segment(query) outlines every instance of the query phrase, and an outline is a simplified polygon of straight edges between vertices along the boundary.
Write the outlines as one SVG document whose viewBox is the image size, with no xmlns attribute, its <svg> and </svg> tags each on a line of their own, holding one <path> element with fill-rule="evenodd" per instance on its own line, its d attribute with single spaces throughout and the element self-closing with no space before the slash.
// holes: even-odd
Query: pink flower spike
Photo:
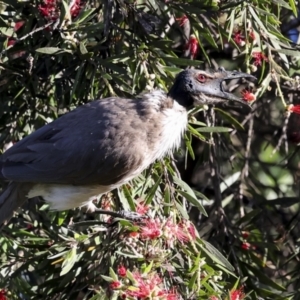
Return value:
<svg viewBox="0 0 300 300">
<path fill-rule="evenodd" d="M 248 102 L 251 102 L 255 100 L 256 100 L 256 98 L 255 94 L 254 94 L 251 92 L 245 89 L 241 92 L 241 93 L 243 97 L 243 101 L 244 100 Z"/>
<path fill-rule="evenodd" d="M 243 242 L 241 245 L 241 248 L 244 250 L 249 250 L 251 248 L 251 244 L 247 242 Z"/>
<path fill-rule="evenodd" d="M 241 31 L 236 31 L 233 36 L 233 39 L 237 45 L 242 46 L 244 45 L 245 41 L 245 37 L 242 35 Z"/>
<path fill-rule="evenodd" d="M 140 229 L 141 238 L 146 239 L 155 239 L 160 236 L 162 232 L 161 229 L 161 224 L 159 220 L 158 219 L 154 220 L 147 219 L 149 220 L 145 220 L 145 222 L 144 226 L 141 226 Z"/>
<path fill-rule="evenodd" d="M 117 270 L 118 275 L 122 276 L 120 277 L 125 277 L 126 275 L 127 270 L 126 269 L 123 265 L 120 265 Z"/>
<path fill-rule="evenodd" d="M 191 59 L 195 59 L 197 56 L 199 49 L 199 44 L 197 39 L 195 35 L 191 35 L 187 44 L 186 43 L 186 48 L 188 51 L 188 53 L 191 57 Z"/>
<path fill-rule="evenodd" d="M 118 289 L 121 285 L 121 282 L 119 281 L 114 281 L 112 282 L 111 282 L 109 286 L 110 286 L 110 288 L 114 290 L 114 289 Z"/>
<path fill-rule="evenodd" d="M 149 206 L 144 204 L 144 201 L 139 202 L 136 206 L 136 212 L 143 215 L 147 213 L 149 209 Z"/>
<path fill-rule="evenodd" d="M 7 292 L 3 289 L 1 290 L 0 291 L 0 300 L 7 300 L 6 293 Z"/>
<path fill-rule="evenodd" d="M 253 52 L 252 54 L 252 58 L 253 57 L 255 61 L 254 61 L 253 65 L 258 66 L 260 66 L 262 63 L 262 61 L 268 62 L 268 60 L 267 56 L 266 56 L 261 52 Z"/>
<path fill-rule="evenodd" d="M 176 20 L 179 24 L 180 27 L 184 26 L 188 21 L 188 17 L 185 15 L 181 16 L 183 17 L 176 18 Z"/>
<path fill-rule="evenodd" d="M 25 22 L 26 21 L 18 21 L 20 22 L 16 22 L 14 28 L 15 33 L 17 31 L 22 27 L 23 27 L 23 26 Z"/>
<path fill-rule="evenodd" d="M 292 105 L 288 105 L 286 108 L 286 110 L 293 113 L 300 114 L 300 105 L 296 105 L 290 104 Z"/>
<path fill-rule="evenodd" d="M 230 300 L 240 300 L 244 299 L 245 295 L 243 292 L 243 288 L 239 288 L 241 289 L 231 291 L 230 294 Z"/>
</svg>

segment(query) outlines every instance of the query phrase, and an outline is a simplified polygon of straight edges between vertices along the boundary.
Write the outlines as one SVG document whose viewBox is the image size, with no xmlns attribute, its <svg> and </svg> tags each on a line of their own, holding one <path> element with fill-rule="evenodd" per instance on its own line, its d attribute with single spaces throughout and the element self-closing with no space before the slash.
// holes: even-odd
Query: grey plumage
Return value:
<svg viewBox="0 0 300 300">
<path fill-rule="evenodd" d="M 39 129 L 14 145 L 0 157 L 0 179 L 9 183 L 0 195 L 0 224 L 10 217 L 13 212 L 29 198 L 41 196 L 51 204 L 54 209 L 67 209 L 90 204 L 92 199 L 99 194 L 112 190 L 136 176 L 153 162 L 179 146 L 181 136 L 187 125 L 187 108 L 194 104 L 201 103 L 213 103 L 226 100 L 233 100 L 240 101 L 239 98 L 223 91 L 222 81 L 226 79 L 246 77 L 252 76 L 237 72 L 227 72 L 223 70 L 212 72 L 206 72 L 198 70 L 186 70 L 179 74 L 168 94 L 158 90 L 140 96 L 133 100 L 114 97 L 91 102 L 76 109 Z"/>
</svg>

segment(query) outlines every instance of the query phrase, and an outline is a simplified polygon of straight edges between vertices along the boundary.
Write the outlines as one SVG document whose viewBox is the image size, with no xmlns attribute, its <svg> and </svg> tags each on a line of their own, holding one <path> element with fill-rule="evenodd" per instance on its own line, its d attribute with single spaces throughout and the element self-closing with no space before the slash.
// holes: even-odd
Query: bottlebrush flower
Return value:
<svg viewBox="0 0 300 300">
<path fill-rule="evenodd" d="M 44 0 L 42 4 L 38 6 L 38 9 L 43 17 L 48 20 L 50 21 L 54 21 L 58 19 L 60 14 L 60 1 L 58 0 Z M 77 17 L 82 7 L 82 5 L 81 0 L 73 0 L 70 5 L 70 14 L 73 18 Z"/>
<path fill-rule="evenodd" d="M 139 202 L 136 206 L 136 212 L 143 215 L 147 213 L 149 209 L 149 206 L 147 205 L 145 205 L 144 201 Z"/>
<path fill-rule="evenodd" d="M 293 113 L 300 114 L 300 105 L 296 105 L 290 104 L 292 105 L 287 105 L 286 108 L 286 110 Z"/>
<path fill-rule="evenodd" d="M 146 220 L 143 227 L 142 225 L 140 228 L 140 232 L 141 238 L 146 239 L 154 239 L 158 238 L 161 234 L 162 233 L 161 228 L 161 223 L 158 218 L 155 220 Z"/>
<path fill-rule="evenodd" d="M 120 277 L 125 277 L 126 275 L 127 270 L 126 269 L 123 265 L 120 265 L 117 270 L 118 275 L 122 276 Z"/>
<path fill-rule="evenodd" d="M 230 294 L 230 300 L 240 300 L 244 299 L 245 295 L 243 292 L 243 290 L 241 287 L 240 289 L 231 291 Z"/>
<path fill-rule="evenodd" d="M 111 289 L 119 289 L 117 288 L 121 287 L 121 285 L 122 285 L 120 281 L 114 281 L 112 282 L 111 282 L 109 286 L 110 286 Z"/>
<path fill-rule="evenodd" d="M 251 102 L 255 100 L 256 100 L 256 98 L 255 94 L 254 94 L 246 89 L 244 89 L 241 93 L 243 97 L 243 101 L 244 100 L 248 102 Z"/>
<path fill-rule="evenodd" d="M 233 35 L 233 39 L 237 45 L 242 46 L 246 45 L 245 44 L 245 38 L 242 34 L 240 30 L 236 31 Z"/>
<path fill-rule="evenodd" d="M 175 241 L 177 240 L 183 243 L 186 243 L 196 238 L 196 233 L 194 225 L 190 222 L 186 220 L 184 220 L 178 223 L 178 224 L 174 223 L 172 219 L 168 219 L 164 226 L 163 227 L 163 235 L 166 240 L 168 247 L 172 248 L 174 244 Z"/>
<path fill-rule="evenodd" d="M 254 52 L 253 51 L 252 56 L 254 59 L 254 63 L 252 63 L 256 66 L 260 66 L 262 63 L 262 61 L 268 62 L 268 58 L 261 52 Z"/>
<path fill-rule="evenodd" d="M 80 0 L 76 0 L 71 4 L 70 13 L 73 18 L 74 18 L 78 16 L 80 11 L 82 7 L 82 4 Z"/>
<path fill-rule="evenodd" d="M 241 245 L 241 248 L 245 250 L 249 250 L 251 248 L 251 244 L 247 242 L 243 242 Z"/>
<path fill-rule="evenodd" d="M 26 21 L 19 21 L 15 23 L 14 28 L 15 33 L 17 31 L 22 27 L 23 27 L 23 26 L 25 22 Z"/>
<path fill-rule="evenodd" d="M 1 291 L 0 289 L 0 300 L 7 300 L 6 293 L 6 291 L 2 289 Z"/>
<path fill-rule="evenodd" d="M 195 35 L 191 35 L 188 42 L 185 47 L 186 49 L 186 56 L 190 55 L 191 59 L 195 59 L 198 53 L 199 49 L 199 44 L 197 39 Z"/>
<path fill-rule="evenodd" d="M 181 16 L 183 17 L 176 18 L 176 20 L 181 28 L 183 26 L 189 21 L 187 16 L 185 15 Z"/>
<path fill-rule="evenodd" d="M 250 234 L 249 231 L 242 231 L 242 236 L 245 240 L 246 239 L 248 238 Z"/>
<path fill-rule="evenodd" d="M 59 5 L 56 0 L 44 0 L 42 4 L 38 6 L 38 9 L 43 17 L 44 17 L 48 20 L 56 21 L 59 17 Z"/>
<path fill-rule="evenodd" d="M 126 292 L 127 295 L 133 297 L 137 297 L 142 299 L 146 299 L 150 298 L 151 299 L 152 294 L 156 292 L 157 295 L 160 291 L 159 285 L 161 284 L 162 280 L 156 273 L 142 275 L 138 272 L 133 272 L 133 276 L 136 281 L 135 285 L 134 283 L 135 289 L 128 289 Z"/>
</svg>

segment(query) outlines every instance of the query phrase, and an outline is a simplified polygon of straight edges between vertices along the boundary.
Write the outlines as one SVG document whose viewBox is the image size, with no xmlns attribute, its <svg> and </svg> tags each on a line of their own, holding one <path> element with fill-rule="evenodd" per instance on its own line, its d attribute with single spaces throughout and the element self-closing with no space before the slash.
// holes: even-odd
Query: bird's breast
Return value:
<svg viewBox="0 0 300 300">
<path fill-rule="evenodd" d="M 170 154 L 173 150 L 178 149 L 181 143 L 182 137 L 185 130 L 186 130 L 188 121 L 186 109 L 174 101 L 171 107 L 166 106 L 157 112 L 156 119 L 152 121 L 153 125 L 148 127 L 153 129 L 148 131 L 148 146 L 151 152 L 152 150 L 154 156 L 152 160 L 162 159 L 165 155 Z"/>
</svg>

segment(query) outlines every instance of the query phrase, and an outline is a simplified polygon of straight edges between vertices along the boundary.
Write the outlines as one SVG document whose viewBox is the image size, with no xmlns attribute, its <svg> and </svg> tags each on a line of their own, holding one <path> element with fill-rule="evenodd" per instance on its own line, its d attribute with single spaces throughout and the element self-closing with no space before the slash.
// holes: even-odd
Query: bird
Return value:
<svg viewBox="0 0 300 300">
<path fill-rule="evenodd" d="M 85 206 L 93 211 L 92 201 L 97 197 L 119 187 L 134 178 L 154 162 L 161 159 L 179 147 L 188 123 L 188 110 L 193 107 L 206 104 L 213 105 L 222 102 L 232 101 L 246 104 L 241 98 L 225 90 L 223 83 L 228 80 L 244 78 L 248 79 L 256 78 L 249 74 L 236 71 L 226 71 L 223 67 L 216 70 L 187 69 L 180 72 L 176 77 L 173 84 L 168 92 L 158 89 L 138 95 L 135 99 L 113 97 L 92 101 L 80 106 L 38 129 L 13 145 L 0 156 L 0 180 L 4 186 L 0 195 L 0 225 L 6 225 L 13 213 L 29 199 L 36 197 L 40 197 L 50 204 L 50 208 L 54 210 L 66 210 Z"/>
</svg>

